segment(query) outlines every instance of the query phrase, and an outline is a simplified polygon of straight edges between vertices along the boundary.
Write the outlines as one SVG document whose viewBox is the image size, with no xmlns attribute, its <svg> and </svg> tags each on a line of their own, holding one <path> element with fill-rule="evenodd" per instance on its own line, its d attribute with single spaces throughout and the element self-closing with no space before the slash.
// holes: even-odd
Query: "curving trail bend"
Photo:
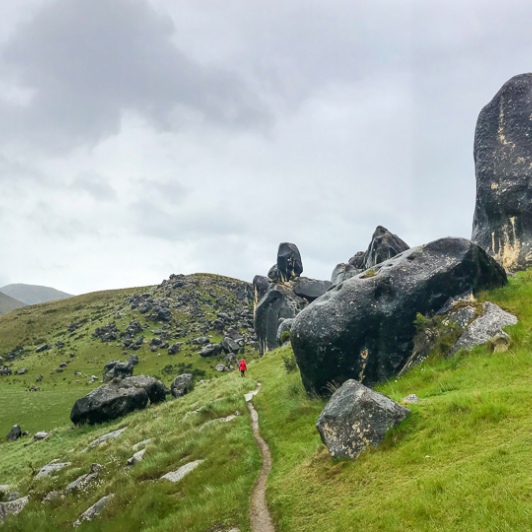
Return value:
<svg viewBox="0 0 532 532">
<path fill-rule="evenodd" d="M 266 503 L 266 483 L 268 475 L 271 469 L 272 462 L 270 449 L 265 441 L 260 434 L 258 421 L 259 417 L 257 412 L 252 403 L 252 398 L 260 391 L 261 385 L 259 382 L 257 389 L 245 396 L 251 417 L 251 422 L 253 434 L 262 456 L 262 465 L 260 473 L 252 491 L 250 509 L 250 519 L 252 532 L 276 532 Z"/>
</svg>

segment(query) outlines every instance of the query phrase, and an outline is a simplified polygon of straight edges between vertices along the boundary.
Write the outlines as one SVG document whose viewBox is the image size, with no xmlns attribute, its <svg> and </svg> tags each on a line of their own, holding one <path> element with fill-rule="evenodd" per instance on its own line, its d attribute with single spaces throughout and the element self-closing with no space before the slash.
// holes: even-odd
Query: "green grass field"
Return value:
<svg viewBox="0 0 532 532">
<path fill-rule="evenodd" d="M 526 531 L 532 529 L 532 349 L 532 270 L 511 278 L 508 286 L 479 297 L 495 302 L 520 317 L 517 325 L 507 328 L 512 340 L 509 352 L 493 354 L 486 346 L 459 353 L 450 359 L 431 358 L 402 377 L 380 385 L 379 390 L 398 401 L 410 393 L 416 393 L 421 402 L 409 406 L 413 415 L 389 433 L 383 445 L 365 452 L 355 461 L 331 459 L 314 426 L 326 400 L 306 396 L 297 370 L 287 374 L 283 358 L 291 354 L 290 346 L 279 349 L 258 360 L 251 360 L 245 380 L 233 373 L 199 383 L 191 394 L 101 426 L 75 428 L 67 422 L 57 424 L 49 439 L 38 443 L 27 439 L 0 444 L 0 484 L 13 484 L 21 494 L 30 494 L 30 503 L 19 516 L 7 519 L 3 529 L 22 531 L 36 529 L 48 531 L 69 529 L 79 514 L 105 494 L 117 494 L 95 523 L 81 525 L 80 530 L 128 530 L 212 532 L 238 527 L 242 532 L 249 531 L 249 494 L 260 467 L 260 457 L 253 439 L 243 394 L 262 381 L 262 391 L 254 400 L 260 416 L 261 431 L 272 449 L 273 465 L 266 493 L 278 531 Z M 97 484 L 80 494 L 71 494 L 48 504 L 40 502 L 50 490 L 62 488 L 96 462 L 106 466 Z M 72 386 L 60 376 L 39 397 L 50 400 L 45 418 L 51 421 L 62 406 L 61 392 Z M 163 474 L 197 458 L 206 460 L 179 484 L 166 484 L 156 480 Z M 15 411 L 25 395 L 38 396 L 14 385 L 2 385 L 0 407 Z M 37 480 L 32 473 L 56 457 L 73 464 L 53 477 Z M 123 425 L 128 429 L 119 439 L 84 453 L 88 441 Z M 135 442 L 152 437 L 143 462 L 130 469 L 124 466 Z M 209 422 L 237 411 L 241 414 L 229 423 Z M 39 412 L 30 406 L 31 415 L 38 421 Z M 31 371 L 40 371 L 37 362 Z"/>
</svg>

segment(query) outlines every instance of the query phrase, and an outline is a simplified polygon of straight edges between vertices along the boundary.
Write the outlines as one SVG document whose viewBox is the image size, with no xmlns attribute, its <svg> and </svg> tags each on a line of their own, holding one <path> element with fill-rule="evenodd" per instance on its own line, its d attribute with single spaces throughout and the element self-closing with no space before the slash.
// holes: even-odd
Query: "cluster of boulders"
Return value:
<svg viewBox="0 0 532 532">
<path fill-rule="evenodd" d="M 137 355 L 132 355 L 124 362 L 114 360 L 107 363 L 104 368 L 103 375 L 103 381 L 106 382 L 111 380 L 115 378 L 123 378 L 128 377 L 133 375 L 133 368 L 137 365 L 139 361 Z"/>
<path fill-rule="evenodd" d="M 278 245 L 277 260 L 268 273 L 268 277 L 258 275 L 253 279 L 254 293 L 254 320 L 260 354 L 263 354 L 279 346 L 278 331 L 281 326 L 287 329 L 287 323 L 281 325 L 285 320 L 294 318 L 298 313 L 310 303 L 325 293 L 332 284 L 328 281 L 322 281 L 301 277 L 303 266 L 300 253 L 295 244 L 285 242 Z"/>
</svg>

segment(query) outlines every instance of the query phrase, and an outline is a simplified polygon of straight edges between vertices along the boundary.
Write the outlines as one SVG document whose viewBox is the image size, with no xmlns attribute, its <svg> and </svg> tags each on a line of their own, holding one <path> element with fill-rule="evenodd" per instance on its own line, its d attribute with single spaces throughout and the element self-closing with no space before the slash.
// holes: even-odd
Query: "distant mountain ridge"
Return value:
<svg viewBox="0 0 532 532">
<path fill-rule="evenodd" d="M 4 314 L 13 310 L 26 306 L 24 303 L 5 294 L 0 292 L 0 314 Z"/>
<path fill-rule="evenodd" d="M 73 297 L 72 295 L 50 287 L 18 283 L 4 286 L 5 287 L 0 288 L 0 293 L 4 294 L 24 304 L 29 305 Z"/>
</svg>

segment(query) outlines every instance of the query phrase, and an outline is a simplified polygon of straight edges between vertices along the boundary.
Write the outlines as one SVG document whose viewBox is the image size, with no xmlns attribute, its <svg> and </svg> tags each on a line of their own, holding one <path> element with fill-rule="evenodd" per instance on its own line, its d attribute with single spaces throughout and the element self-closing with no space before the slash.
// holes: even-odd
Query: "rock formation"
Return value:
<svg viewBox="0 0 532 532">
<path fill-rule="evenodd" d="M 168 392 L 166 386 L 152 377 L 143 376 L 127 377 L 123 379 L 115 379 L 108 384 L 95 389 L 86 396 L 77 400 L 72 409 L 70 416 L 71 421 L 76 424 L 82 424 L 87 423 L 91 424 L 100 423 L 121 417 L 135 410 L 145 408 L 149 400 L 153 403 L 157 403 L 163 400 Z"/>
<path fill-rule="evenodd" d="M 387 379 L 398 374 L 412 352 L 416 313 L 429 315 L 442 308 L 448 299 L 468 291 L 498 287 L 506 283 L 506 275 L 503 269 L 477 245 L 465 239 L 444 238 L 403 252 L 399 255 L 345 281 L 322 296 L 317 304 L 310 305 L 296 317 L 291 330 L 291 340 L 305 389 L 327 394 L 327 384 L 331 382 L 344 383 L 348 378 L 371 384 Z"/>
<path fill-rule="evenodd" d="M 369 446 L 377 446 L 384 438 L 387 431 L 397 425 L 409 415 L 410 411 L 386 396 L 370 389 L 355 380 L 348 380 L 334 393 L 319 417 L 316 426 L 324 443 L 333 457 L 355 458 L 365 449 Z"/>
<path fill-rule="evenodd" d="M 478 118 L 475 135 L 474 152 L 477 193 L 473 225 L 472 240 L 476 242 L 501 263 L 509 271 L 524 270 L 532 265 L 532 73 L 515 76 L 506 82 L 495 96 L 482 110 Z"/>
</svg>

